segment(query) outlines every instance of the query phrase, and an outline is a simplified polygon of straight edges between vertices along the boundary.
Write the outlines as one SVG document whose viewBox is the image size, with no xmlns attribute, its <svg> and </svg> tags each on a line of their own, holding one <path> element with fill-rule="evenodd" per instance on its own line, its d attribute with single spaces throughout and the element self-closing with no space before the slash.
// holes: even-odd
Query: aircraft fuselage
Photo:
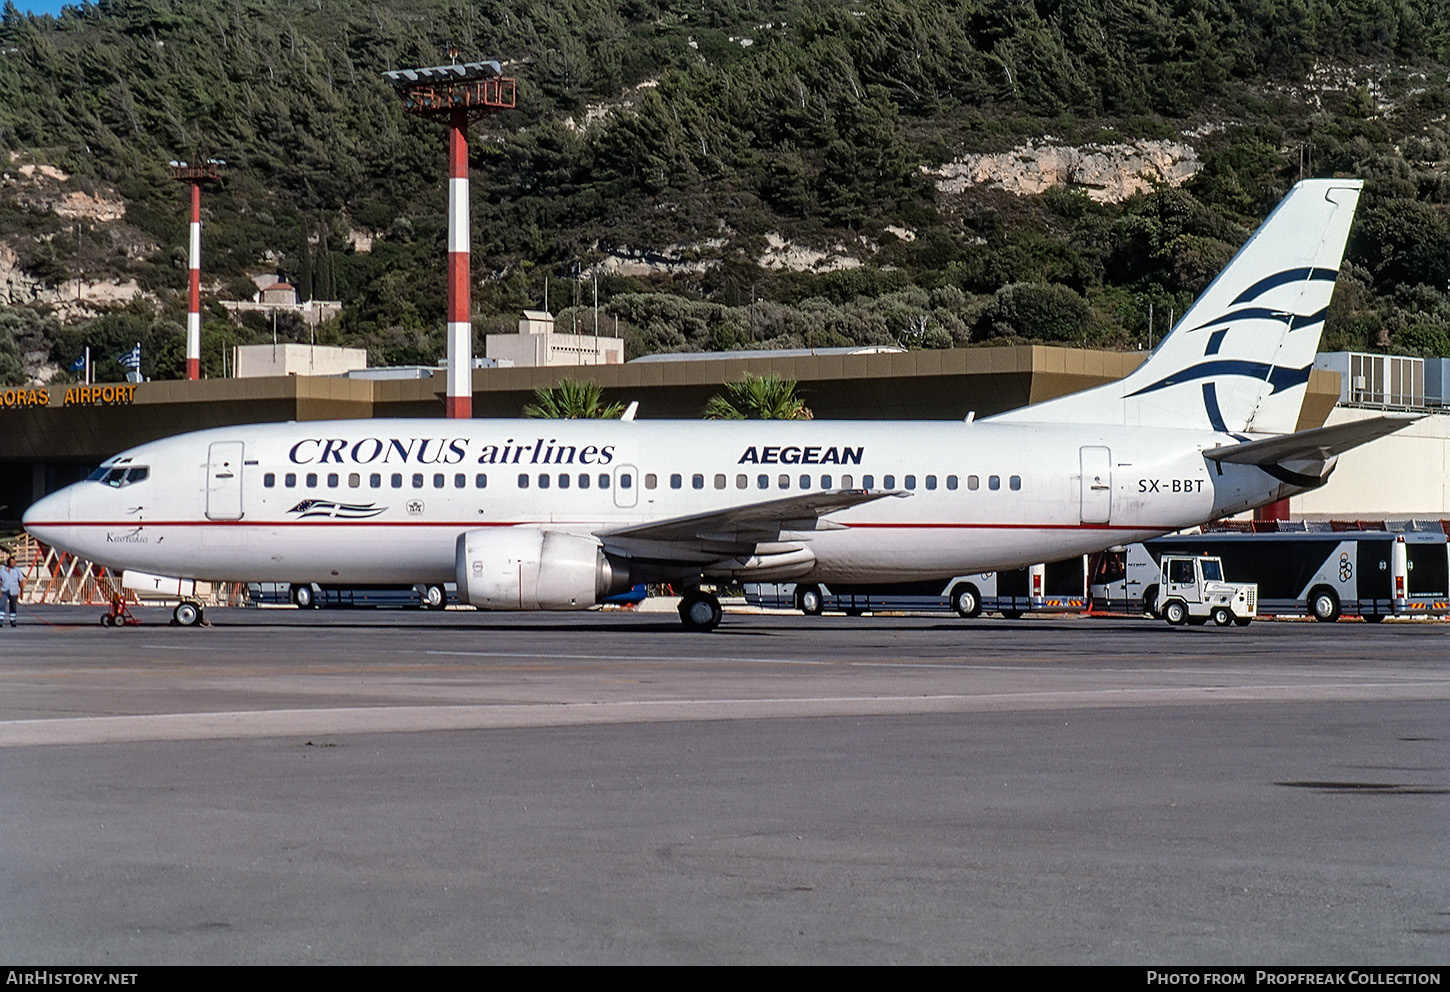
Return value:
<svg viewBox="0 0 1450 992">
<path fill-rule="evenodd" d="M 1300 491 L 1251 466 L 1216 465 L 1200 452 L 1236 438 L 1200 431 L 1085 425 L 931 422 L 760 422 L 468 420 L 365 420 L 252 425 L 206 430 L 141 445 L 110 459 L 97 475 L 39 501 L 26 515 L 26 527 L 40 539 L 112 568 L 207 580 L 355 583 L 440 583 L 454 578 L 458 535 L 483 528 L 527 527 L 581 535 L 816 492 L 859 489 L 906 493 L 833 513 L 822 527 L 780 533 L 778 544 L 805 547 L 814 560 L 795 576 L 826 582 L 905 581 L 1000 569 L 1065 558 L 1191 526 Z M 639 580 L 712 571 L 707 567 L 665 567 L 636 552 L 632 570 Z"/>
</svg>

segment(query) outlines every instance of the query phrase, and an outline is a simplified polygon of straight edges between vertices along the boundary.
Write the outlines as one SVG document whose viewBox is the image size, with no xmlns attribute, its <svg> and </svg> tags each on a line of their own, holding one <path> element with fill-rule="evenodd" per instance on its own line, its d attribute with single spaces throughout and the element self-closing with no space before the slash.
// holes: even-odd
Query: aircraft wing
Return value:
<svg viewBox="0 0 1450 992">
<path fill-rule="evenodd" d="M 907 496 L 905 491 L 834 490 L 775 499 L 720 510 L 598 531 L 596 535 L 608 546 L 631 553 L 684 560 L 713 559 L 751 553 L 759 544 L 778 540 L 782 531 L 806 531 L 841 527 L 822 519 L 828 514 L 884 498 Z"/>
<path fill-rule="evenodd" d="M 1323 461 L 1400 429 L 1419 419 L 1422 415 L 1409 413 L 1390 413 L 1362 420 L 1204 450 L 1203 456 L 1213 461 L 1265 466 L 1298 460 Z"/>
</svg>

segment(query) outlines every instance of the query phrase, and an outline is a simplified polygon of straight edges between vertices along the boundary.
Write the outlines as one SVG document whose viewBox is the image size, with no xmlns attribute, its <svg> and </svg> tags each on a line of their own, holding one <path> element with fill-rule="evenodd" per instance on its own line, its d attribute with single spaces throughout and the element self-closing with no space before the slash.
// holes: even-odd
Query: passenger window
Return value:
<svg viewBox="0 0 1450 992">
<path fill-rule="evenodd" d="M 308 473 L 306 477 L 306 486 L 309 488 L 315 488 L 318 483 L 318 477 L 316 473 Z"/>
<path fill-rule="evenodd" d="M 520 473 L 517 480 L 519 489 L 529 489 L 530 479 L 526 473 Z"/>
<path fill-rule="evenodd" d="M 692 487 L 697 490 L 700 490 L 704 488 L 705 484 L 704 476 L 701 474 L 694 474 L 692 477 Z"/>
<path fill-rule="evenodd" d="M 603 489 L 610 489 L 610 476 L 606 473 L 600 473 L 598 476 L 598 488 Z M 621 486 L 624 488 L 630 488 L 629 476 L 626 475 L 621 478 Z"/>
<path fill-rule="evenodd" d="M 886 475 L 883 480 L 883 488 L 889 490 L 894 490 L 896 487 L 896 480 L 894 475 Z"/>
<path fill-rule="evenodd" d="M 726 486 L 726 476 L 722 474 L 716 474 L 714 477 L 714 488 L 717 490 L 723 490 Z"/>
<path fill-rule="evenodd" d="M 954 475 L 949 475 L 947 478 L 947 489 L 954 491 L 958 489 L 958 477 Z"/>
<path fill-rule="evenodd" d="M 647 473 L 644 478 L 644 487 L 651 490 L 657 488 L 657 478 L 655 474 L 651 473 Z"/>
<path fill-rule="evenodd" d="M 1000 489 L 1000 477 L 996 475 L 993 475 L 988 477 L 988 486 L 989 490 L 996 491 Z"/>
<path fill-rule="evenodd" d="M 538 488 L 543 489 L 548 489 L 550 486 L 550 476 L 546 473 L 540 473 L 538 476 Z"/>
<path fill-rule="evenodd" d="M 916 477 L 913 475 L 906 475 L 904 479 L 904 487 L 909 490 L 913 490 L 916 489 Z"/>
<path fill-rule="evenodd" d="M 297 478 L 295 473 L 287 473 L 284 477 L 284 485 L 288 488 L 295 488 L 296 484 Z"/>
<path fill-rule="evenodd" d="M 757 489 L 764 490 L 769 488 L 769 477 L 764 474 L 757 475 Z"/>
<path fill-rule="evenodd" d="M 360 473 L 354 473 L 349 473 L 348 480 L 348 484 L 350 488 L 359 488 L 361 485 L 361 478 Z"/>
<path fill-rule="evenodd" d="M 799 487 L 804 490 L 809 490 L 811 487 L 811 477 L 808 475 L 801 475 L 799 481 Z"/>
<path fill-rule="evenodd" d="M 558 479 L 558 487 L 561 489 L 568 489 L 570 486 L 570 475 L 567 473 L 560 473 Z"/>
<path fill-rule="evenodd" d="M 850 489 L 854 488 L 854 477 L 851 475 L 843 475 L 841 481 L 841 486 L 845 489 Z"/>
<path fill-rule="evenodd" d="M 925 480 L 925 488 L 930 491 L 937 489 L 937 477 L 934 475 L 928 475 Z"/>
<path fill-rule="evenodd" d="M 454 477 L 454 487 L 458 489 L 466 488 L 467 484 L 466 474 L 460 473 L 456 473 Z"/>
<path fill-rule="evenodd" d="M 578 478 L 578 488 L 582 489 L 586 489 L 590 488 L 590 477 L 588 473 L 579 473 Z"/>
<path fill-rule="evenodd" d="M 632 473 L 622 473 L 619 479 L 620 488 L 628 490 L 632 488 Z M 601 481 L 605 482 L 604 488 L 607 488 L 607 476 L 601 475 Z"/>
<path fill-rule="evenodd" d="M 781 474 L 778 478 L 778 487 L 783 490 L 788 489 L 790 484 L 790 477 L 786 474 Z"/>
<path fill-rule="evenodd" d="M 412 476 L 412 487 L 416 489 L 420 489 L 424 487 L 424 476 L 420 473 L 414 473 Z"/>
<path fill-rule="evenodd" d="M 748 476 L 744 474 L 737 474 L 735 484 L 737 489 L 742 490 L 748 488 Z"/>
<path fill-rule="evenodd" d="M 1020 491 L 1021 487 L 1021 476 L 1014 475 L 1009 478 L 1009 486 L 1012 491 Z"/>
<path fill-rule="evenodd" d="M 832 477 L 829 475 L 823 475 L 820 479 L 821 488 L 827 490 L 831 489 L 832 485 Z"/>
<path fill-rule="evenodd" d="M 968 490 L 975 491 L 979 488 L 979 478 L 975 475 L 969 475 L 967 479 Z"/>
<path fill-rule="evenodd" d="M 441 473 L 435 473 L 433 476 L 433 488 L 445 488 L 445 476 Z"/>
<path fill-rule="evenodd" d="M 487 487 L 487 475 L 483 473 L 480 473 L 475 475 L 475 488 L 482 489 Z"/>
<path fill-rule="evenodd" d="M 336 488 L 339 486 L 340 478 L 338 473 L 329 473 L 327 476 L 327 484 L 328 488 Z"/>
<path fill-rule="evenodd" d="M 682 478 L 680 474 L 675 473 L 670 475 L 670 488 L 677 490 L 681 488 L 682 484 Z"/>
<path fill-rule="evenodd" d="M 382 477 L 380 473 L 371 473 L 369 479 L 370 487 L 374 489 L 381 488 L 382 484 Z"/>
<path fill-rule="evenodd" d="M 403 487 L 403 475 L 400 473 L 392 473 L 390 480 L 391 488 L 398 489 Z"/>
<path fill-rule="evenodd" d="M 275 474 L 271 472 L 264 473 L 263 484 L 265 488 L 275 488 Z"/>
<path fill-rule="evenodd" d="M 865 490 L 870 490 L 875 488 L 874 484 L 875 480 L 873 475 L 864 475 L 862 478 L 862 488 Z"/>
</svg>

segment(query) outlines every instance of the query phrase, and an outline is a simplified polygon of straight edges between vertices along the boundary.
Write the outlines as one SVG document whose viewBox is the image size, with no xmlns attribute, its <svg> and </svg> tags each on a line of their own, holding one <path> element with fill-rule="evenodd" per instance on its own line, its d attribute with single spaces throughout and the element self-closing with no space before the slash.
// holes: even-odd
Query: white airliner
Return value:
<svg viewBox="0 0 1450 992">
<path fill-rule="evenodd" d="M 1341 453 L 1413 420 L 1403 414 L 1294 433 L 1361 184 L 1351 179 L 1299 182 L 1141 367 L 1121 381 L 979 421 L 967 422 L 375 420 L 246 425 L 195 432 L 135 447 L 109 459 L 88 479 L 38 501 L 23 520 L 37 539 L 121 571 L 127 586 L 188 591 L 192 580 L 438 585 L 456 579 L 459 600 L 487 610 L 581 610 L 638 582 L 671 582 L 685 589 L 679 616 L 689 629 L 713 630 L 722 612 L 710 584 L 727 579 L 894 583 L 1008 569 L 1131 543 L 1260 506 L 1324 483 Z M 199 606 L 184 602 L 175 615 L 184 624 L 200 619 Z"/>
</svg>

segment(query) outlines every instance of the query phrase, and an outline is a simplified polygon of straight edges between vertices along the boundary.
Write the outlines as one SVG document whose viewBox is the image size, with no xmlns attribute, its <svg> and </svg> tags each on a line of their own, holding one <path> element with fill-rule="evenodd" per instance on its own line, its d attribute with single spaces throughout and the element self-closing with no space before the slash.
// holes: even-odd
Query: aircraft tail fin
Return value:
<svg viewBox="0 0 1450 992">
<path fill-rule="evenodd" d="M 1120 381 L 1003 414 L 991 419 L 1018 422 L 1063 422 L 1206 429 L 1226 433 L 1286 433 L 1294 431 L 1362 185 L 1360 180 L 1316 179 L 1298 182 L 1140 367 Z"/>
</svg>

